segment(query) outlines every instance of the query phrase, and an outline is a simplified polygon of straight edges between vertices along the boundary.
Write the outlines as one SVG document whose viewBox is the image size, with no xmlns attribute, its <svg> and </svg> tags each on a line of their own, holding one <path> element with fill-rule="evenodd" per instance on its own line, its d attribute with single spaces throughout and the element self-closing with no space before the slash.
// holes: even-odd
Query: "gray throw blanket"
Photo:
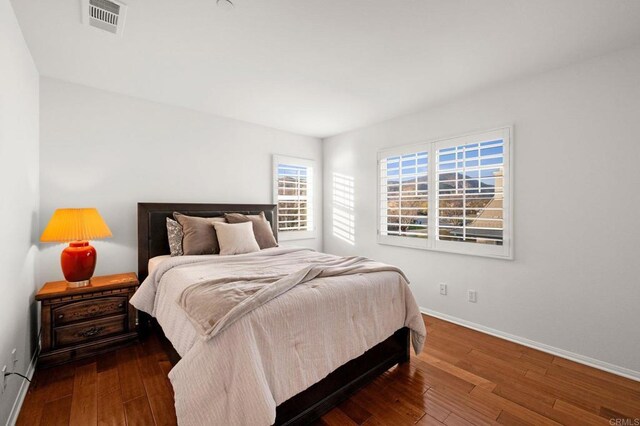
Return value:
<svg viewBox="0 0 640 426">
<path fill-rule="evenodd" d="M 260 259 L 242 260 L 216 265 L 215 278 L 193 284 L 184 290 L 180 298 L 179 303 L 201 335 L 208 339 L 218 334 L 246 314 L 298 285 L 317 278 L 389 271 L 397 272 L 408 282 L 402 271 L 396 267 L 373 261 L 363 257 L 339 257 L 306 250 L 296 250 L 287 253 L 278 252 Z"/>
</svg>

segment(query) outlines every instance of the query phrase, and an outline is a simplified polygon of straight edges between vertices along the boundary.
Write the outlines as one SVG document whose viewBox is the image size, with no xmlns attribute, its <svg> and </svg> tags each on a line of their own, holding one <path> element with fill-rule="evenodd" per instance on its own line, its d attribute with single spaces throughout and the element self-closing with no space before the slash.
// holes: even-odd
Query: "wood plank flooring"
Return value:
<svg viewBox="0 0 640 426">
<path fill-rule="evenodd" d="M 424 351 L 407 363 L 389 370 L 322 418 L 317 425 L 462 425 L 583 425 L 640 425 L 640 389 L 640 383 L 604 372 L 434 318 L 425 316 L 428 336 Z M 18 425 L 176 425 L 172 390 L 167 374 L 171 365 L 156 337 L 152 336 L 143 342 L 111 353 L 51 369 L 37 370 L 18 419 Z M 613 423 L 609 419 L 624 419 Z"/>
</svg>

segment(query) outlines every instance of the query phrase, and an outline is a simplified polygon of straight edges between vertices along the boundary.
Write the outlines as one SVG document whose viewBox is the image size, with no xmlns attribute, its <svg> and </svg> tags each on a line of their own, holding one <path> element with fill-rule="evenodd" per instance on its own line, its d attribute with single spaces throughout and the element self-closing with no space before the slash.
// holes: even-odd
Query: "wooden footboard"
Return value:
<svg viewBox="0 0 640 426">
<path fill-rule="evenodd" d="M 324 379 L 279 405 L 276 410 L 276 425 L 306 425 L 318 419 L 324 414 L 348 398 L 351 394 L 394 365 L 405 362 L 409 360 L 409 329 L 405 327 L 397 331 L 389 338 L 370 349 L 361 356 L 346 363 L 328 375 Z"/>
</svg>

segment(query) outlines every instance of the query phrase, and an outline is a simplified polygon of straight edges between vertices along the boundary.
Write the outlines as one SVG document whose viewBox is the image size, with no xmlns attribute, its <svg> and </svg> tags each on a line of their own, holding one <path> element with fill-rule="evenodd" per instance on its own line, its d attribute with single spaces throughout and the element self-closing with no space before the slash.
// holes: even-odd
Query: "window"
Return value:
<svg viewBox="0 0 640 426">
<path fill-rule="evenodd" d="M 493 131 L 385 150 L 379 153 L 379 223 L 378 242 L 386 244 L 468 254 L 507 258 L 512 257 L 510 181 L 510 127 Z"/>
<path fill-rule="evenodd" d="M 278 206 L 278 223 L 279 239 L 285 240 L 311 238 L 315 237 L 313 222 L 313 176 L 314 164 L 312 160 L 301 159 L 281 156 L 273 156 L 274 179 L 273 192 L 274 201 Z"/>
<path fill-rule="evenodd" d="M 381 199 L 380 210 L 381 225 L 380 234 L 382 242 L 420 247 L 426 243 L 417 239 L 428 239 L 428 159 L 429 155 L 424 146 L 416 146 L 400 151 L 387 153 L 380 158 Z"/>
</svg>

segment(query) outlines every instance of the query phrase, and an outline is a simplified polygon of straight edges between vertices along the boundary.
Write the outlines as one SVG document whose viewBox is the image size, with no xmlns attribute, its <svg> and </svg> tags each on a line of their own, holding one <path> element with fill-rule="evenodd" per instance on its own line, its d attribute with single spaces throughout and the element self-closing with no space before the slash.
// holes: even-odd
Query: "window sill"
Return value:
<svg viewBox="0 0 640 426">
<path fill-rule="evenodd" d="M 303 240 L 316 239 L 316 230 L 312 231 L 278 231 L 278 241 L 290 241 Z"/>
<path fill-rule="evenodd" d="M 498 249 L 494 246 L 483 245 L 481 246 L 473 246 L 469 243 L 459 243 L 465 246 L 458 247 L 452 246 L 450 242 L 437 241 L 436 244 L 440 245 L 440 247 L 429 246 L 430 241 L 428 239 L 416 238 L 405 238 L 399 237 L 378 235 L 377 244 L 384 245 L 445 253 L 473 256 L 506 260 L 515 260 L 512 251 L 507 247 L 502 246 Z"/>
</svg>

